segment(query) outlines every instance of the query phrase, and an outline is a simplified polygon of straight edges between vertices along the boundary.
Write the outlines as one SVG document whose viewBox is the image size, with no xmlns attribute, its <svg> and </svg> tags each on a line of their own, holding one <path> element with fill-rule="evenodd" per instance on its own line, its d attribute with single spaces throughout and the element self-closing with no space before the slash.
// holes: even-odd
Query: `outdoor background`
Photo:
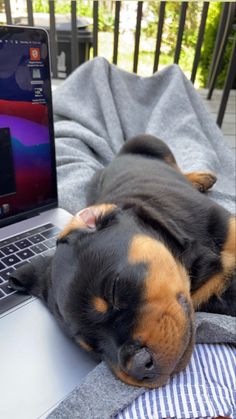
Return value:
<svg viewBox="0 0 236 419">
<path fill-rule="evenodd" d="M 150 76 L 152 73 L 156 40 L 159 9 L 160 2 L 156 1 L 144 1 L 139 57 L 138 74 L 142 76 Z M 118 66 L 128 71 L 132 71 L 134 47 L 137 5 L 137 1 L 121 1 Z M 179 64 L 189 79 L 191 72 L 203 3 L 198 1 L 188 2 L 186 21 Z M 210 2 L 206 28 L 195 85 L 199 87 L 206 87 L 207 77 L 222 6 L 222 2 Z M 174 52 L 176 44 L 177 32 L 181 2 L 167 2 L 166 8 L 159 65 L 159 69 L 173 62 Z M 115 8 L 115 1 L 99 1 L 99 23 L 98 46 L 98 55 L 103 56 L 112 62 L 113 46 L 113 39 Z M 89 24 L 88 29 L 92 30 L 92 14 L 93 0 L 77 0 L 77 15 L 86 18 Z M 233 42 L 230 36 L 224 58 L 221 72 L 217 80 L 217 87 L 222 88 Z M 67 0 L 56 0 L 55 9 L 56 14 L 70 16 L 71 1 Z M 12 0 L 11 5 L 14 12 L 13 16 L 26 16 L 26 5 L 24 0 Z M 33 12 L 39 14 L 48 14 L 49 10 L 48 0 L 33 0 Z M 4 1 L 0 0 L 0 22 L 4 20 Z M 94 54 L 91 48 L 90 57 Z M 34 19 L 37 25 L 36 14 Z"/>
</svg>

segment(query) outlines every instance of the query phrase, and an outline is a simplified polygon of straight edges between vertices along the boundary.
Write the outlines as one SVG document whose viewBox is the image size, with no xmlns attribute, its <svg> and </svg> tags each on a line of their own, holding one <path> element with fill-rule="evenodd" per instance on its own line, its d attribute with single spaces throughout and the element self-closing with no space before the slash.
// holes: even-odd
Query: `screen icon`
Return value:
<svg viewBox="0 0 236 419">
<path fill-rule="evenodd" d="M 40 48 L 32 47 L 30 49 L 30 60 L 33 61 L 40 61 L 41 57 L 40 56 Z"/>
<path fill-rule="evenodd" d="M 41 79 L 41 74 L 40 69 L 36 68 L 33 68 L 32 74 L 32 78 L 35 79 Z"/>
<path fill-rule="evenodd" d="M 3 204 L 2 207 L 3 214 L 5 214 L 5 215 L 9 213 L 10 212 L 10 208 L 9 204 L 5 203 L 7 204 Z"/>
</svg>

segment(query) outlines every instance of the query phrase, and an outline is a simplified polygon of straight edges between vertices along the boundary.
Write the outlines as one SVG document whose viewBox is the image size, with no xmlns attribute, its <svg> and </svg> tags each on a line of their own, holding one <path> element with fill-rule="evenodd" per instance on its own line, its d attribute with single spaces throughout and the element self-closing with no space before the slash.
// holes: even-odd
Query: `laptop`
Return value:
<svg viewBox="0 0 236 419">
<path fill-rule="evenodd" d="M 45 30 L 37 28 L 5 26 L 0 26 L 0 361 L 0 417 L 6 419 L 25 419 L 44 418 L 71 391 L 78 385 L 95 366 L 95 361 L 91 358 L 61 331 L 53 317 L 40 301 L 26 294 L 19 294 L 11 289 L 8 284 L 8 275 L 16 268 L 30 262 L 40 254 L 44 255 L 54 251 L 57 234 L 72 216 L 58 206 L 55 149 L 53 125 L 48 36 Z"/>
</svg>

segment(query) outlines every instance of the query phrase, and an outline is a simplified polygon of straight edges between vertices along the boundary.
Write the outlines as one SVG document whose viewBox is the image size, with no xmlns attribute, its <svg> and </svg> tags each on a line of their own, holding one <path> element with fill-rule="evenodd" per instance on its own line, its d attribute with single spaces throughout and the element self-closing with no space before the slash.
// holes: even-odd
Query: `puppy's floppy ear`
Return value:
<svg viewBox="0 0 236 419">
<path fill-rule="evenodd" d="M 98 221 L 102 217 L 114 211 L 117 207 L 113 204 L 97 204 L 99 205 L 94 205 L 86 208 L 80 211 L 73 217 L 69 223 L 63 230 L 59 235 L 59 239 L 61 239 L 67 235 L 74 230 L 79 229 L 95 229 Z"/>
<path fill-rule="evenodd" d="M 47 300 L 47 291 L 49 283 L 51 280 L 51 268 L 52 256 L 39 256 L 30 263 L 26 264 L 18 269 L 12 272 L 9 281 L 9 285 L 15 290 L 22 292 L 27 292 L 31 294 L 44 300 Z"/>
</svg>

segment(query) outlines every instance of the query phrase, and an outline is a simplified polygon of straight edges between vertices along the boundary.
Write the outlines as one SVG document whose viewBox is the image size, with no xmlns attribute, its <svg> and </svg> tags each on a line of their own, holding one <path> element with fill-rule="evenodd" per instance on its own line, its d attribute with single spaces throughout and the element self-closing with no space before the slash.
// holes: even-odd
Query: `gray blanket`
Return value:
<svg viewBox="0 0 236 419">
<path fill-rule="evenodd" d="M 213 199 L 233 213 L 235 213 L 235 162 L 233 153 L 224 142 L 223 135 L 203 105 L 192 85 L 186 78 L 178 66 L 173 65 L 148 78 L 144 78 L 125 72 L 110 64 L 104 58 L 96 58 L 82 66 L 69 77 L 64 84 L 55 91 L 54 104 L 57 163 L 60 206 L 74 213 L 86 206 L 85 193 L 86 185 L 96 170 L 105 166 L 112 160 L 125 141 L 138 134 L 145 133 L 155 135 L 165 141 L 172 150 L 181 169 L 186 172 L 195 170 L 212 171 L 217 174 L 218 181 L 209 195 Z M 145 390 L 128 386 L 115 379 L 106 366 L 102 363 L 88 375 L 84 383 L 69 396 L 49 417 L 54 419 L 59 418 L 104 419 L 110 417 Z M 197 343 L 221 342 L 236 343 L 236 320 L 227 316 L 197 313 L 196 319 Z"/>
</svg>

